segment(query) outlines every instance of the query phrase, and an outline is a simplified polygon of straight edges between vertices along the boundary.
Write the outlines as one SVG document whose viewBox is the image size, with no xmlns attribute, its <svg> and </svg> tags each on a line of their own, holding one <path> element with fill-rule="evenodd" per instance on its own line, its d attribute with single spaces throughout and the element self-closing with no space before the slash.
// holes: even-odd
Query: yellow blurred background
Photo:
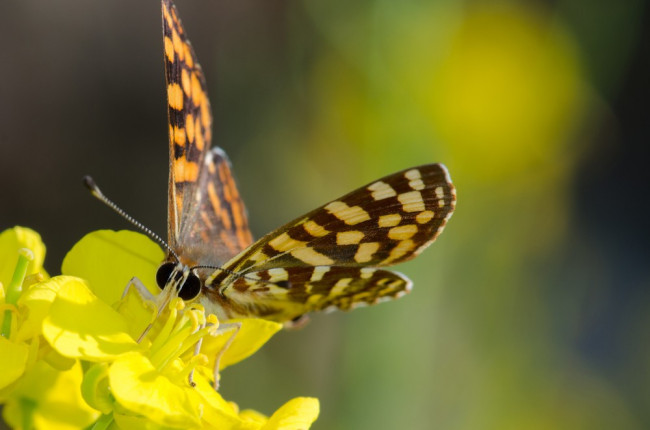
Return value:
<svg viewBox="0 0 650 430">
<path fill-rule="evenodd" d="M 197 2 L 177 0 L 177 6 L 205 72 L 215 118 L 215 142 L 230 154 L 256 237 L 356 187 L 403 168 L 431 162 L 446 163 L 458 191 L 457 210 L 440 239 L 418 258 L 397 268 L 415 281 L 413 293 L 399 301 L 345 314 L 316 315 L 303 331 L 279 333 L 259 354 L 222 374 L 222 394 L 242 405 L 268 413 L 292 396 L 310 395 L 321 399 L 321 416 L 313 429 L 642 429 L 650 427 L 650 299 L 649 228 L 648 109 L 647 10 L 640 0 L 595 3 L 584 0 L 471 2 L 467 1 L 220 0 Z M 0 75 L 1 229 L 18 224 L 38 229 L 48 246 L 47 270 L 57 274 L 65 252 L 89 230 L 129 226 L 89 197 L 79 181 L 87 172 L 126 210 L 158 233 L 166 232 L 167 133 L 159 3 L 155 0 L 98 2 L 21 0 L 0 3 L 0 30 L 5 49 Z"/>
</svg>

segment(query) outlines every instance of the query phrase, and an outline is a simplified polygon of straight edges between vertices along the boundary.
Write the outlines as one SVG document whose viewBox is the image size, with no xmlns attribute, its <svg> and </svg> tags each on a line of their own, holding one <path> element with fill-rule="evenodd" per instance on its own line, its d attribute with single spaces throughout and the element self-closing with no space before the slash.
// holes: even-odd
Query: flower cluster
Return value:
<svg viewBox="0 0 650 430">
<path fill-rule="evenodd" d="M 0 309 L 3 321 L 0 342 L 0 402 L 3 406 L 3 418 L 12 428 L 172 429 L 176 428 L 239 429 L 244 430 L 307 429 L 318 416 L 318 400 L 311 398 L 294 398 L 268 417 L 251 410 L 240 411 L 236 405 L 223 399 L 213 387 L 215 357 L 222 352 L 218 367 L 222 369 L 251 355 L 282 327 L 278 324 L 258 319 L 233 320 L 241 326 L 232 344 L 224 351 L 224 346 L 232 336 L 232 324 L 221 324 L 213 315 L 206 315 L 201 305 L 185 305 L 181 299 L 173 299 L 161 310 L 132 288 L 123 289 L 134 275 L 146 285 L 154 285 L 152 276 L 156 262 L 162 259 L 162 251 L 145 236 L 131 232 L 98 231 L 85 236 L 67 255 L 62 266 L 63 275 L 50 278 L 42 267 L 45 249 L 38 234 L 28 229 L 17 227 L 0 233 Z"/>
</svg>

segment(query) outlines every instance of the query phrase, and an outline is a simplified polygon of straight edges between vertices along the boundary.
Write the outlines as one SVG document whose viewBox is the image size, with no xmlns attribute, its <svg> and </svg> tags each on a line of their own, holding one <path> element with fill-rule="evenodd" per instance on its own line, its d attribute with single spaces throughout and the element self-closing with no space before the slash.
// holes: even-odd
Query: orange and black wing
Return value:
<svg viewBox="0 0 650 430">
<path fill-rule="evenodd" d="M 193 198 L 193 202 L 183 214 L 179 242 L 182 246 L 181 258 L 189 265 L 222 265 L 251 244 L 252 238 L 248 223 L 246 210 L 235 183 L 228 158 L 221 148 L 215 147 L 206 154 Z"/>
<path fill-rule="evenodd" d="M 168 106 L 170 163 L 168 206 L 168 239 L 171 246 L 186 264 L 217 264 L 228 259 L 249 245 L 251 241 L 244 205 L 239 196 L 231 172 L 228 160 L 223 152 L 217 149 L 210 151 L 212 135 L 212 117 L 204 74 L 184 30 L 176 9 L 171 0 L 162 0 L 164 59 Z"/>
</svg>

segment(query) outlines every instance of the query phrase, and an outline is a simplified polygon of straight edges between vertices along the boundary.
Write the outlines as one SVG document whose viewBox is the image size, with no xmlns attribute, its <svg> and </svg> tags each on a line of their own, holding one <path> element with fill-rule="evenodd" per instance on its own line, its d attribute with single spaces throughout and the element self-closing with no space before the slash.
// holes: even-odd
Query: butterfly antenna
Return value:
<svg viewBox="0 0 650 430">
<path fill-rule="evenodd" d="M 90 191 L 93 196 L 109 207 L 119 215 L 126 220 L 145 233 L 160 244 L 174 256 L 177 262 L 180 261 L 178 256 L 164 240 L 157 234 L 132 217 L 104 195 L 91 176 L 86 175 L 83 179 L 83 183 Z"/>
</svg>

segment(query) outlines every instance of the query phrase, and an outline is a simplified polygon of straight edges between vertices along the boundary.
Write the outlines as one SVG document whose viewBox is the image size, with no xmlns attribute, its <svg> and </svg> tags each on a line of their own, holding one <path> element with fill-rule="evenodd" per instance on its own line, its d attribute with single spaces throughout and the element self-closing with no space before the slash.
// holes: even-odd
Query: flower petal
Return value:
<svg viewBox="0 0 650 430">
<path fill-rule="evenodd" d="M 129 351 L 139 349 L 139 345 L 129 336 L 127 324 L 121 315 L 95 296 L 88 288 L 83 280 L 74 277 L 60 276 L 52 279 L 64 283 L 59 290 L 56 298 L 51 305 L 49 313 L 43 322 L 43 335 L 58 352 L 65 356 L 73 358 L 81 358 L 91 361 L 101 361 L 110 359 Z"/>
<path fill-rule="evenodd" d="M 82 377 L 81 365 L 77 362 L 70 370 L 63 372 L 57 371 L 44 362 L 39 360 L 23 376 L 9 395 L 3 412 L 3 416 L 11 428 L 21 428 L 26 417 L 30 418 L 34 428 L 40 428 L 70 430 L 88 427 L 100 414 L 88 406 L 81 397 L 80 388 Z"/>
<path fill-rule="evenodd" d="M 192 388 L 177 385 L 154 367 L 151 362 L 142 355 L 137 353 L 130 353 L 117 358 L 109 369 L 109 381 L 112 393 L 121 406 L 136 415 L 144 416 L 153 422 L 159 425 L 183 428 L 200 428 L 199 406 L 196 395 L 192 394 Z"/>
<path fill-rule="evenodd" d="M 268 422 L 268 417 L 261 413 L 257 411 L 251 409 L 247 409 L 241 411 L 239 415 L 244 420 L 256 423 L 261 427 Z"/>
<path fill-rule="evenodd" d="M 55 298 L 58 291 L 67 281 L 60 277 L 51 279 L 35 284 L 28 288 L 21 296 L 18 301 L 18 305 L 21 310 L 26 308 L 28 312 L 24 312 L 28 317 L 20 324 L 16 336 L 16 340 L 25 340 L 41 334 L 42 327 L 42 323 L 49 311 L 51 305 Z"/>
<path fill-rule="evenodd" d="M 130 415 L 126 414 L 114 413 L 113 416 L 115 423 L 120 430 L 173 430 L 181 428 L 189 428 L 186 426 L 181 426 L 183 427 L 163 425 L 153 422 L 149 419 L 147 417 Z"/>
<path fill-rule="evenodd" d="M 62 273 L 66 275 L 73 275 L 86 279 L 96 295 L 108 304 L 112 304 L 119 300 L 125 288 L 133 277 L 137 277 L 154 295 L 159 292 L 156 286 L 155 277 L 156 269 L 164 257 L 164 253 L 159 246 L 145 235 L 127 230 L 118 231 L 106 230 L 99 230 L 86 235 L 71 249 L 64 259 L 62 266 Z"/>
<path fill-rule="evenodd" d="M 17 253 L 20 248 L 28 248 L 33 252 L 34 258 L 29 264 L 27 271 L 27 275 L 40 272 L 44 274 L 43 267 L 43 263 L 45 256 L 45 247 L 39 234 L 28 228 L 16 226 L 0 233 L 0 282 L 6 287 L 12 278 L 18 256 Z"/>
<path fill-rule="evenodd" d="M 231 323 L 241 323 L 241 327 L 233 342 L 224 353 L 220 361 L 220 370 L 226 367 L 241 361 L 254 353 L 260 348 L 277 332 L 282 328 L 281 324 L 261 319 L 253 318 L 247 318 L 245 319 L 235 319 L 226 321 L 220 328 L 226 324 Z M 216 336 L 207 336 L 203 339 L 203 343 L 201 349 L 201 353 L 205 354 L 210 360 L 209 367 L 214 368 L 214 361 L 234 332 L 234 329 L 221 332 Z"/>
<path fill-rule="evenodd" d="M 195 374 L 194 379 L 196 385 L 194 389 L 197 394 L 202 397 L 203 403 L 203 412 L 202 416 L 204 428 L 224 430 L 256 430 L 260 429 L 261 425 L 259 421 L 252 420 L 245 416 L 240 416 L 232 403 L 228 402 L 216 391 L 208 381 L 200 375 Z"/>
<path fill-rule="evenodd" d="M 286 403 L 273 414 L 262 430 L 303 430 L 308 429 L 317 418 L 319 414 L 319 401 L 315 398 L 299 397 L 291 400 Z"/>
<path fill-rule="evenodd" d="M 134 339 L 138 339 L 149 325 L 155 322 L 158 311 L 155 303 L 146 299 L 134 288 L 129 288 L 121 299 L 113 305 L 116 311 L 121 314 L 123 318 L 127 321 L 129 333 Z"/>
<path fill-rule="evenodd" d="M 21 376 L 25 370 L 27 360 L 29 353 L 29 349 L 27 345 L 23 343 L 18 343 L 8 340 L 1 336 L 0 337 L 0 369 L 3 369 L 0 373 L 0 388 L 3 388 L 13 382 Z"/>
</svg>

